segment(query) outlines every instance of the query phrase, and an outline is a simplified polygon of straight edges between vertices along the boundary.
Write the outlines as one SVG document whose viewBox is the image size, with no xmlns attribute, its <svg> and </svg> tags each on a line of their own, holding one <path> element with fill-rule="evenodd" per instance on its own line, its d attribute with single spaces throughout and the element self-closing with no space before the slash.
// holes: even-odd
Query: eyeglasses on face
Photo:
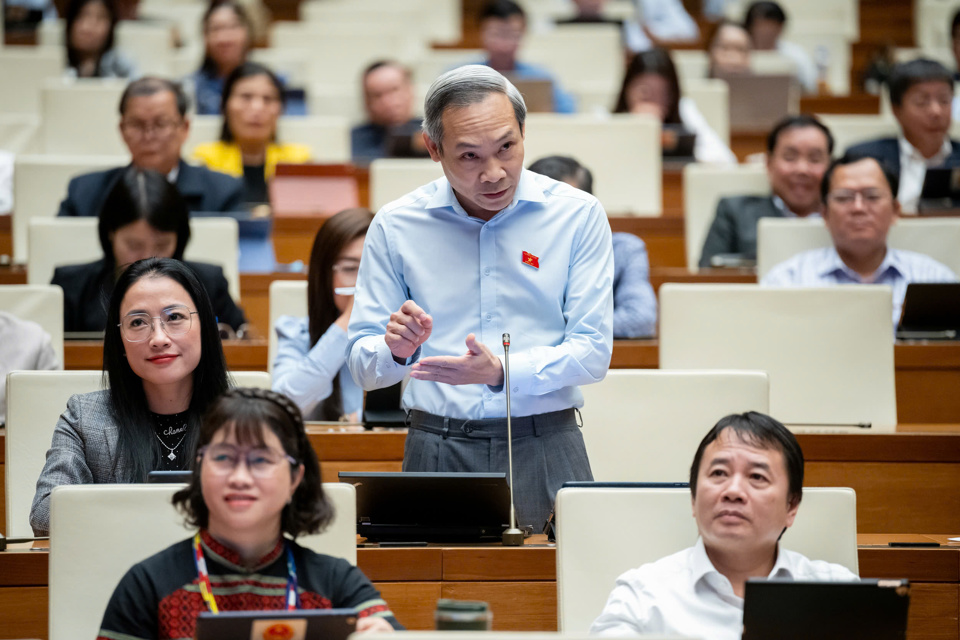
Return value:
<svg viewBox="0 0 960 640">
<path fill-rule="evenodd" d="M 268 447 L 240 447 L 229 444 L 214 444 L 201 447 L 198 451 L 198 457 L 217 475 L 227 475 L 233 472 L 242 460 L 250 474 L 255 477 L 262 478 L 270 477 L 278 467 L 286 463 L 296 465 L 297 461 L 291 456 Z"/>
<path fill-rule="evenodd" d="M 129 342 L 141 342 L 149 338 L 154 330 L 154 321 L 159 321 L 161 327 L 168 336 L 176 336 L 186 334 L 192 328 L 192 316 L 198 311 L 191 311 L 185 306 L 178 305 L 167 308 L 162 311 L 160 316 L 153 317 L 146 313 L 131 313 L 124 316 L 119 324 L 122 337 Z"/>
</svg>

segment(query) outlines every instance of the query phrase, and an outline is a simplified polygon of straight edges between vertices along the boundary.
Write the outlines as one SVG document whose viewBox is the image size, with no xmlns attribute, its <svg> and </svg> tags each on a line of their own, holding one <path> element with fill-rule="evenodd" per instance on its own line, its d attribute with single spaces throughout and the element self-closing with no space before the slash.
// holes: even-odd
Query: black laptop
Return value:
<svg viewBox="0 0 960 640">
<path fill-rule="evenodd" d="M 365 472 L 339 472 L 339 481 L 356 486 L 358 534 L 373 542 L 465 542 L 498 541 L 509 520 L 510 495 L 505 473 Z"/>
<path fill-rule="evenodd" d="M 857 582 L 812 582 L 777 579 L 748 579 L 745 590 L 742 640 L 894 640 L 905 640 L 909 599 L 909 583 L 905 580 L 864 580 Z"/>
<path fill-rule="evenodd" d="M 255 611 L 224 611 L 217 614 L 210 612 L 201 612 L 197 619 L 195 640 L 260 640 L 267 639 L 300 640 L 346 640 L 356 629 L 356 612 L 352 609 L 310 609 L 289 611 L 283 610 Z"/>
<path fill-rule="evenodd" d="M 935 167 L 926 169 L 924 180 L 918 205 L 918 215 L 925 216 L 960 215 L 960 168 L 954 167 Z"/>
<path fill-rule="evenodd" d="M 955 340 L 960 332 L 960 283 L 912 283 L 907 286 L 902 307 L 901 318 L 896 333 L 897 339 Z"/>
</svg>

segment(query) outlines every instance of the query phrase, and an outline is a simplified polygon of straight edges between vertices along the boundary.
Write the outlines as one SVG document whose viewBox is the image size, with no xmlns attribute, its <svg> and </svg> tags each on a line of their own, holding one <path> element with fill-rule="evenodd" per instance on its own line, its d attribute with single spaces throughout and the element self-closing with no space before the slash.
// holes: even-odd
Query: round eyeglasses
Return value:
<svg viewBox="0 0 960 640">
<path fill-rule="evenodd" d="M 153 317 L 146 313 L 139 312 L 127 314 L 118 325 L 125 340 L 129 342 L 141 342 L 149 338 L 154 330 L 154 321 L 159 321 L 161 327 L 168 336 L 177 336 L 187 333 L 192 327 L 192 316 L 198 311 L 191 311 L 185 306 L 177 305 L 166 308 L 162 311 L 160 316 Z"/>
<path fill-rule="evenodd" d="M 245 463 L 247 469 L 252 476 L 259 478 L 266 478 L 271 476 L 278 467 L 286 462 L 294 466 L 298 462 L 291 456 L 266 447 L 248 448 L 239 447 L 228 444 L 215 444 L 202 447 L 198 450 L 198 458 L 202 459 L 216 475 L 228 475 L 236 469 L 242 459 Z"/>
</svg>

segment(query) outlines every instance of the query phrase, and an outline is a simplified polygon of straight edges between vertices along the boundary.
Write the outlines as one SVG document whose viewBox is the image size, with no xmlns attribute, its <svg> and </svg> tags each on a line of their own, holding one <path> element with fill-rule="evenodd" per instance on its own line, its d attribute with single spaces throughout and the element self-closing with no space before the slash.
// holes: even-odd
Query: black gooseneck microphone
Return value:
<svg viewBox="0 0 960 640">
<path fill-rule="evenodd" d="M 511 409 L 511 392 L 509 372 L 509 357 L 510 337 L 508 333 L 503 333 L 502 342 L 504 349 L 504 380 L 506 395 L 506 408 L 508 451 L 509 488 L 510 492 L 510 526 L 502 533 L 502 545 L 507 546 L 523 546 L 524 533 L 517 528 L 513 487 L 514 481 L 512 459 L 512 432 Z"/>
</svg>

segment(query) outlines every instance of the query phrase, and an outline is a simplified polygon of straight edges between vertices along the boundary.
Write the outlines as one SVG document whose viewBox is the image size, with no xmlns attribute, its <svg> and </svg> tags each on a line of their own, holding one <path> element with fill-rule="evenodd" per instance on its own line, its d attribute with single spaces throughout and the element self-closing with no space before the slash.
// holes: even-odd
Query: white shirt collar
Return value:
<svg viewBox="0 0 960 640">
<path fill-rule="evenodd" d="M 698 538 L 691 555 L 691 578 L 694 584 L 700 580 L 714 574 L 725 581 L 729 587 L 729 580 L 715 568 L 706 552 L 704 543 L 702 538 Z M 777 559 L 768 577 L 794 578 L 793 572 L 784 553 L 780 553 L 778 545 L 777 550 Z"/>
<path fill-rule="evenodd" d="M 929 167 L 942 165 L 946 160 L 952 151 L 952 144 L 949 136 L 945 136 L 941 147 L 934 156 L 930 158 L 926 158 L 905 138 L 901 132 L 898 136 L 899 151 L 902 160 L 905 158 L 915 162 L 920 162 Z"/>
<path fill-rule="evenodd" d="M 173 169 L 167 174 L 167 180 L 172 184 L 176 184 L 179 175 L 179 171 L 180 167 L 179 162 L 174 165 Z"/>
<path fill-rule="evenodd" d="M 789 209 L 783 199 L 774 193 L 772 196 L 772 201 L 775 207 L 784 214 L 784 217 L 789 218 L 799 218 L 800 216 Z M 817 219 L 821 217 L 820 212 L 812 212 L 804 217 L 807 219 Z"/>
</svg>

